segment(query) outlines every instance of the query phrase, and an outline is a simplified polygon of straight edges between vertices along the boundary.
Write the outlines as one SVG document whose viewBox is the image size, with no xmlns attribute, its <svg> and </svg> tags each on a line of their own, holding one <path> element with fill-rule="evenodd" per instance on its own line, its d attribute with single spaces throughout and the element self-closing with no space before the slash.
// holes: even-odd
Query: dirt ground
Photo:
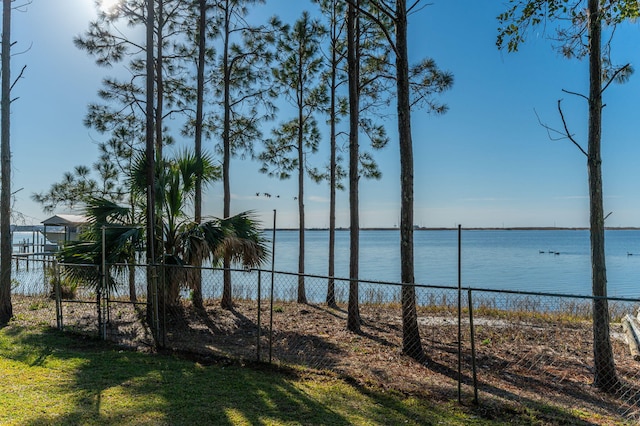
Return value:
<svg viewBox="0 0 640 426">
<path fill-rule="evenodd" d="M 465 317 L 461 324 L 461 363 L 458 367 L 458 314 L 445 310 L 418 310 L 418 321 L 426 357 L 421 363 L 402 354 L 402 325 L 399 305 L 361 305 L 362 326 L 360 334 L 346 330 L 346 310 L 323 305 L 275 303 L 272 317 L 267 302 L 258 310 L 257 302 L 237 302 L 233 310 L 221 309 L 215 300 L 199 312 L 187 305 L 169 313 L 163 326 L 166 331 L 161 342 L 169 349 L 194 355 L 203 362 L 229 358 L 249 362 L 270 360 L 276 364 L 310 368 L 324 374 L 338 374 L 356 383 L 442 401 L 457 401 L 459 378 L 463 404 L 471 406 L 474 396 L 474 358 L 479 407 L 483 417 L 490 418 L 507 407 L 515 412 L 532 411 L 547 424 L 633 424 L 640 419 L 640 363 L 631 357 L 620 324 L 612 324 L 612 339 L 617 372 L 622 385 L 616 395 L 606 395 L 593 386 L 592 324 L 587 321 L 552 319 L 526 315 L 503 317 L 479 315 L 474 319 L 473 348 L 469 320 Z M 115 303 L 110 306 L 108 332 L 110 338 L 120 344 L 142 350 L 153 350 L 152 335 L 142 324 L 144 307 Z M 55 306 L 51 300 L 19 297 L 13 301 L 18 322 L 56 325 Z M 97 334 L 97 316 L 95 305 L 64 304 L 63 319 L 66 329 Z M 588 421 L 566 416 L 567 411 L 580 412 Z"/>
</svg>

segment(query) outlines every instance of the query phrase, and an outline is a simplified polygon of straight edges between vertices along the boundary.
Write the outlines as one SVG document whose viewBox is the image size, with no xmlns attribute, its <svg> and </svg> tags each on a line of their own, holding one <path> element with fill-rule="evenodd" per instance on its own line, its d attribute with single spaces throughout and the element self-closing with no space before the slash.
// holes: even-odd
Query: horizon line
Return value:
<svg viewBox="0 0 640 426">
<path fill-rule="evenodd" d="M 518 227 L 461 227 L 460 230 L 504 230 L 508 231 L 513 230 L 589 230 L 589 227 L 563 227 L 523 226 Z M 424 231 L 439 231 L 458 230 L 458 227 L 432 227 L 414 226 L 413 230 Z M 365 231 L 398 231 L 400 227 L 362 227 L 358 230 Z M 640 227 L 634 226 L 619 226 L 615 227 L 605 227 L 605 230 L 640 230 Z M 329 227 L 310 227 L 305 229 L 305 231 L 328 231 Z M 276 227 L 276 231 L 299 231 L 299 228 L 291 227 Z M 349 231 L 350 227 L 336 227 L 335 231 Z M 273 227 L 262 228 L 266 231 L 273 231 Z"/>
</svg>

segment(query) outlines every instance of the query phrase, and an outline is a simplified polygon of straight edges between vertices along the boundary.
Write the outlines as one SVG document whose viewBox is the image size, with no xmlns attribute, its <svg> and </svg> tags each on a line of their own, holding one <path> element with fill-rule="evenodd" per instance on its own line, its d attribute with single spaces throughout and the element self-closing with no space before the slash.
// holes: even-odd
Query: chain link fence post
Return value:
<svg viewBox="0 0 640 426">
<path fill-rule="evenodd" d="M 458 321 L 458 391 L 458 403 L 462 404 L 462 303 L 461 270 L 461 224 L 458 227 L 458 260 L 457 264 L 458 284 L 457 293 L 458 301 L 457 299 Z"/>
<path fill-rule="evenodd" d="M 272 269 L 271 274 L 270 299 L 269 310 L 270 315 L 269 336 L 269 364 L 273 363 L 272 362 L 273 342 L 273 324 L 274 302 L 274 287 L 275 273 Z"/>
<path fill-rule="evenodd" d="M 257 330 L 256 353 L 256 358 L 257 362 L 260 362 L 261 356 L 261 270 L 258 270 L 257 286 Z"/>
<path fill-rule="evenodd" d="M 102 334 L 103 327 L 102 308 L 101 300 L 102 298 L 102 290 L 99 286 L 96 293 L 96 307 L 98 318 L 98 335 L 103 338 L 103 332 Z"/>
<path fill-rule="evenodd" d="M 101 229 L 101 277 L 100 288 L 98 292 L 98 302 L 99 316 L 100 334 L 103 340 L 107 340 L 106 325 L 106 301 L 108 297 L 107 290 L 107 283 L 108 281 L 106 265 L 106 226 L 103 225 Z"/>
<path fill-rule="evenodd" d="M 475 335 L 473 316 L 473 312 L 472 289 L 468 287 L 468 300 L 469 312 L 470 334 L 471 347 L 472 369 L 473 379 L 474 397 L 473 402 L 476 406 L 479 403 L 478 396 L 477 373 L 476 362 Z"/>
<path fill-rule="evenodd" d="M 162 339 L 162 348 L 167 348 L 167 306 L 168 302 L 167 279 L 167 266 L 163 260 L 159 267 L 161 271 L 159 280 L 161 292 L 159 292 L 158 297 L 161 298 L 162 302 L 161 304 L 162 310 L 159 314 L 159 323 L 160 331 Z"/>
<path fill-rule="evenodd" d="M 276 231 L 276 224 L 277 212 L 274 208 L 273 213 L 273 226 L 272 243 L 271 266 L 271 275 L 270 298 L 270 308 L 269 306 L 270 314 L 269 339 L 269 365 L 272 361 L 273 339 L 273 315 L 274 291 L 275 269 L 275 253 Z"/>
<path fill-rule="evenodd" d="M 158 292 L 157 269 L 157 265 L 153 264 L 149 264 L 147 267 L 147 284 L 148 288 L 147 295 L 147 317 L 150 321 L 149 326 L 153 335 L 156 347 L 160 346 L 160 337 L 158 310 Z"/>
<path fill-rule="evenodd" d="M 55 296 L 56 316 L 56 322 L 58 330 L 63 331 L 63 314 L 62 309 L 61 286 L 60 270 L 58 263 L 54 258 L 53 264 L 54 278 L 54 292 Z M 45 269 L 44 262 L 43 264 L 43 269 Z"/>
</svg>

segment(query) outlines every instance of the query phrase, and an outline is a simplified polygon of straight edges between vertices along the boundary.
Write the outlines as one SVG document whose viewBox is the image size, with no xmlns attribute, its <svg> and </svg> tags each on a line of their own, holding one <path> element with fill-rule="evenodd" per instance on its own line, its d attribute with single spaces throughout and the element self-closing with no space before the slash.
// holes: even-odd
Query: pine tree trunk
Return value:
<svg viewBox="0 0 640 426">
<path fill-rule="evenodd" d="M 588 147 L 588 164 L 590 211 L 590 232 L 592 271 L 593 314 L 595 385 L 602 390 L 610 392 L 615 391 L 619 384 L 616 373 L 610 337 L 609 322 L 609 317 L 605 255 L 605 235 L 602 183 L 601 152 L 602 92 L 601 30 L 602 24 L 598 0 L 589 0 L 589 60 L 590 82 L 589 110 Z"/>
<path fill-rule="evenodd" d="M 302 114 L 300 114 L 298 142 L 299 146 L 298 153 L 299 168 L 298 169 L 298 199 L 299 221 L 299 248 L 298 271 L 298 280 L 297 303 L 307 303 L 305 284 L 305 279 L 304 275 L 305 271 L 305 223 L 304 198 L 304 164 L 302 126 Z"/>
<path fill-rule="evenodd" d="M 230 84 L 231 72 L 229 64 L 230 11 L 230 5 L 228 0 L 226 0 L 224 8 L 225 13 L 224 24 L 223 59 L 224 82 L 223 83 L 223 109 L 224 107 L 223 127 L 223 217 L 227 219 L 230 215 L 230 167 L 231 151 L 230 128 Z M 231 264 L 229 256 L 223 257 L 223 294 L 221 302 L 221 306 L 226 309 L 231 309 L 233 306 L 231 272 Z"/>
<path fill-rule="evenodd" d="M 156 58 L 155 62 L 156 70 L 155 74 L 156 82 L 155 130 L 156 146 L 156 155 L 159 160 L 163 160 L 163 111 L 164 93 L 163 54 L 164 37 L 163 28 L 163 13 L 164 0 L 158 0 L 158 12 L 156 19 L 158 24 L 156 30 L 157 39 L 156 48 Z"/>
<path fill-rule="evenodd" d="M 12 251 L 11 230 L 11 163 L 10 140 L 10 77 L 11 15 L 11 0 L 3 0 L 3 14 L 1 63 L 2 69 L 1 95 L 0 106 L 1 112 L 0 124 L 1 130 L 0 139 L 1 175 L 2 173 L 0 195 L 1 204 L 0 215 L 0 327 L 6 325 L 13 316 L 11 297 L 11 255 Z"/>
<path fill-rule="evenodd" d="M 163 71 L 164 53 L 164 0 L 157 0 L 157 13 L 155 17 L 156 26 L 155 33 L 157 38 L 155 46 L 156 50 L 155 67 L 155 92 L 156 94 L 154 116 L 155 130 L 155 151 L 156 161 L 163 161 L 163 137 L 164 75 Z M 154 205 L 155 213 L 154 213 L 156 228 L 155 235 L 156 239 L 154 243 L 156 252 L 155 255 L 156 262 L 160 261 L 164 263 L 164 255 L 169 252 L 164 246 L 163 205 L 156 202 Z M 158 297 L 162 299 L 162 309 L 158 310 L 159 317 L 158 324 L 160 325 L 165 323 L 162 317 L 165 313 L 167 305 L 172 303 L 172 294 L 177 283 L 172 282 L 165 279 L 157 283 L 158 293 Z M 163 267 L 162 273 L 166 278 L 166 267 Z"/>
<path fill-rule="evenodd" d="M 413 183 L 413 156 L 411 132 L 409 72 L 407 41 L 407 16 L 405 0 L 397 0 L 396 5 L 396 43 L 397 91 L 398 133 L 400 149 L 401 173 L 401 206 L 400 229 L 401 279 L 403 284 L 401 289 L 403 333 L 403 352 L 408 355 L 418 360 L 423 360 L 425 356 L 421 341 L 417 322 L 416 299 L 414 283 L 413 213 L 414 198 Z"/>
<path fill-rule="evenodd" d="M 359 310 L 359 196 L 358 192 L 359 166 L 359 140 L 358 136 L 359 124 L 359 111 L 360 107 L 359 96 L 359 61 L 358 12 L 359 1 L 355 5 L 349 4 L 347 18 L 347 28 L 348 48 L 347 59 L 348 63 L 349 107 L 349 194 L 350 216 L 350 243 L 349 292 L 347 326 L 348 330 L 356 332 L 360 331 L 361 320 Z"/>
<path fill-rule="evenodd" d="M 206 22 L 207 0 L 199 0 L 198 5 L 199 9 L 198 30 L 198 52 L 197 75 L 197 97 L 195 129 L 195 154 L 199 165 L 196 177 L 195 185 L 194 208 L 194 222 L 200 224 L 202 220 L 202 135 L 204 108 L 204 78 L 206 43 Z M 192 301 L 195 308 L 204 310 L 202 292 L 202 260 L 199 256 L 195 265 L 196 269 L 193 275 L 193 296 Z"/>
<path fill-rule="evenodd" d="M 198 30 L 198 52 L 197 75 L 197 91 L 196 108 L 194 144 L 195 154 L 200 166 L 197 173 L 195 184 L 194 207 L 194 221 L 200 224 L 202 216 L 202 169 L 201 165 L 202 149 L 202 135 L 204 108 L 204 78 L 205 64 L 206 42 L 206 18 L 207 0 L 199 0 L 198 5 L 199 9 Z"/>
<path fill-rule="evenodd" d="M 154 277 L 155 249 L 156 228 L 155 211 L 156 196 L 155 191 L 155 172 L 154 101 L 155 76 L 153 47 L 154 43 L 154 25 L 155 21 L 154 6 L 154 1 L 147 1 L 146 41 L 146 117 L 145 136 L 146 150 L 147 206 L 146 251 L 148 268 L 147 269 L 147 320 L 155 334 L 157 323 L 156 313 L 158 308 L 157 302 L 154 298 L 157 288 L 157 277 Z M 159 336 L 155 336 L 157 340 Z"/>
<path fill-rule="evenodd" d="M 297 299 L 298 303 L 307 303 L 306 294 L 304 272 L 305 274 L 305 220 L 304 197 L 304 173 L 305 169 L 304 146 L 304 127 L 305 123 L 304 110 L 304 103 L 306 86 L 305 85 L 306 80 L 303 68 L 303 61 L 302 46 L 298 46 L 300 50 L 298 60 L 297 78 L 298 86 L 298 127 L 297 131 L 298 165 L 298 199 L 299 221 L 299 248 L 298 271 L 298 284 Z"/>
<path fill-rule="evenodd" d="M 337 68 L 338 63 L 337 59 L 336 44 L 337 37 L 336 30 L 335 16 L 332 22 L 332 56 L 331 63 L 330 112 L 330 177 L 329 181 L 330 191 L 329 235 L 328 262 L 328 274 L 329 276 L 327 289 L 326 302 L 329 307 L 337 307 L 335 296 L 335 281 L 333 277 L 335 276 L 335 245 L 336 223 L 336 187 L 337 183 L 336 172 L 337 165 L 336 154 L 336 126 Z M 335 3 L 332 10 L 333 15 L 335 15 Z"/>
<path fill-rule="evenodd" d="M 137 302 L 137 296 L 135 279 L 136 275 L 135 270 L 135 255 L 132 255 L 129 261 L 128 270 L 129 292 L 129 300 L 132 302 Z"/>
</svg>

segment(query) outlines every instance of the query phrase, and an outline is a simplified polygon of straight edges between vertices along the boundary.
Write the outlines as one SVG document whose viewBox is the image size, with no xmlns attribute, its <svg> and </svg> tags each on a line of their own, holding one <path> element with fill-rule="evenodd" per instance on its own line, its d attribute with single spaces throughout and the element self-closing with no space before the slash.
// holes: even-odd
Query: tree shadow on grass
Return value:
<svg viewBox="0 0 640 426">
<path fill-rule="evenodd" d="M 51 387 L 49 391 L 63 396 L 67 401 L 72 400 L 72 409 L 59 416 L 39 414 L 23 424 L 128 424 L 203 424 L 230 425 L 239 423 L 260 424 L 269 422 L 348 425 L 349 421 L 330 407 L 317 401 L 294 386 L 290 377 L 266 369 L 258 370 L 231 364 L 206 366 L 186 360 L 162 355 L 148 355 L 120 350 L 91 338 L 63 335 L 53 330 L 36 333 L 19 330 L 4 330 L 20 348 L 3 354 L 14 360 L 30 366 L 69 361 L 74 367 L 73 381 L 63 380 Z"/>
<path fill-rule="evenodd" d="M 308 303 L 307 306 L 316 310 L 321 311 L 336 318 L 345 322 L 346 324 L 347 316 L 346 318 L 347 313 L 348 313 L 346 309 L 340 307 L 339 305 L 331 306 L 324 304 L 316 304 Z"/>
<path fill-rule="evenodd" d="M 272 335 L 268 317 L 262 320 L 258 328 L 256 310 L 250 311 L 247 306 L 231 309 L 222 309 L 217 306 L 208 306 L 204 312 L 187 309 L 173 312 L 172 319 L 167 326 L 167 347 L 182 353 L 191 353 L 205 357 L 226 357 L 251 361 L 264 360 L 272 358 L 276 361 L 307 366 L 313 368 L 334 368 L 340 361 L 343 351 L 336 343 L 331 341 L 330 335 L 323 335 L 300 326 L 301 322 L 298 316 L 312 314 L 310 306 L 306 305 L 287 306 L 286 313 L 276 313 Z M 260 348 L 258 348 L 258 337 L 260 337 Z"/>
</svg>

